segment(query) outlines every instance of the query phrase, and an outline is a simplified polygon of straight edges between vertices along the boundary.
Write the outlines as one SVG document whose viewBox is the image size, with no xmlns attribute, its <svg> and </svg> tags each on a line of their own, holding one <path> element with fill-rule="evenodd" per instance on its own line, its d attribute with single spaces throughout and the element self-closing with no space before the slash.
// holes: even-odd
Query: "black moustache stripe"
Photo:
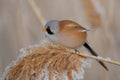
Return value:
<svg viewBox="0 0 120 80">
<path fill-rule="evenodd" d="M 54 34 L 50 29 L 50 27 L 47 27 L 46 32 L 47 30 L 48 34 L 53 35 Z"/>
</svg>

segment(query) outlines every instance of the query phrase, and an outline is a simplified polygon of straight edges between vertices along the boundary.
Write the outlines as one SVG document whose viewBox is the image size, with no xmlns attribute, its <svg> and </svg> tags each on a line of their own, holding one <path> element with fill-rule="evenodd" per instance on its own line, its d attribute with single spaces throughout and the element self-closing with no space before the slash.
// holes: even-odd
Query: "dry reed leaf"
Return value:
<svg viewBox="0 0 120 80">
<path fill-rule="evenodd" d="M 96 11 L 95 7 L 92 1 L 93 0 L 81 0 L 84 6 L 84 9 L 86 14 L 88 18 L 88 20 L 92 26 L 99 27 L 101 27 L 102 23 L 102 21 L 100 13 Z"/>
<path fill-rule="evenodd" d="M 68 49 L 60 45 L 55 44 L 51 44 L 47 43 L 46 44 L 40 45 L 34 47 L 24 48 L 22 52 L 27 56 L 24 56 L 22 57 L 8 68 L 5 73 L 4 78 L 3 80 L 75 80 L 79 79 L 79 80 L 83 79 L 84 67 L 86 66 L 84 66 L 86 59 L 85 57 L 79 56 L 76 53 L 75 55 L 75 51 Z"/>
</svg>

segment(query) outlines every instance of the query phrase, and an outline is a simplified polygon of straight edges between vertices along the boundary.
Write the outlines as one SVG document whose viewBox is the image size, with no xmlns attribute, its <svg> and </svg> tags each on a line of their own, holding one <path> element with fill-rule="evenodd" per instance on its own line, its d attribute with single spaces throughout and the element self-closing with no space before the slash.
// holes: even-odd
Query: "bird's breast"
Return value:
<svg viewBox="0 0 120 80">
<path fill-rule="evenodd" d="M 75 32 L 71 31 L 73 32 L 60 33 L 58 36 L 58 42 L 63 45 L 70 48 L 76 48 L 81 47 L 86 40 L 86 35 L 87 37 L 86 33 Z"/>
</svg>

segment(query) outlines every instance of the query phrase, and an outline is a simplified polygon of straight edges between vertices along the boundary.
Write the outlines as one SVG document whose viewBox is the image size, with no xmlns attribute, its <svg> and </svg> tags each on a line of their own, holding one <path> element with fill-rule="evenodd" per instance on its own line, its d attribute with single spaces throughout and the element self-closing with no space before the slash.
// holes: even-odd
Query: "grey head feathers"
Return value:
<svg viewBox="0 0 120 80">
<path fill-rule="evenodd" d="M 49 20 L 45 26 L 48 34 L 51 35 L 52 35 L 58 32 L 59 26 L 59 21 L 57 20 L 50 20 L 50 22 Z"/>
<path fill-rule="evenodd" d="M 59 29 L 59 21 L 57 20 L 50 20 L 50 22 L 49 20 L 45 26 L 46 30 L 45 34 L 48 39 L 53 42 L 59 41 L 58 40 L 57 33 Z"/>
</svg>

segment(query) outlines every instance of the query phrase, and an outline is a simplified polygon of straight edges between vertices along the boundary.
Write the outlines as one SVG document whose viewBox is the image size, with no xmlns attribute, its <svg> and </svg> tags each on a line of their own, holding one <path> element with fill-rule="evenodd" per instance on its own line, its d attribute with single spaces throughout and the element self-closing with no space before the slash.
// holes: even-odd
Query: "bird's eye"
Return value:
<svg viewBox="0 0 120 80">
<path fill-rule="evenodd" d="M 48 34 L 52 35 L 55 34 L 51 31 L 49 25 L 46 29 L 48 33 Z"/>
</svg>

